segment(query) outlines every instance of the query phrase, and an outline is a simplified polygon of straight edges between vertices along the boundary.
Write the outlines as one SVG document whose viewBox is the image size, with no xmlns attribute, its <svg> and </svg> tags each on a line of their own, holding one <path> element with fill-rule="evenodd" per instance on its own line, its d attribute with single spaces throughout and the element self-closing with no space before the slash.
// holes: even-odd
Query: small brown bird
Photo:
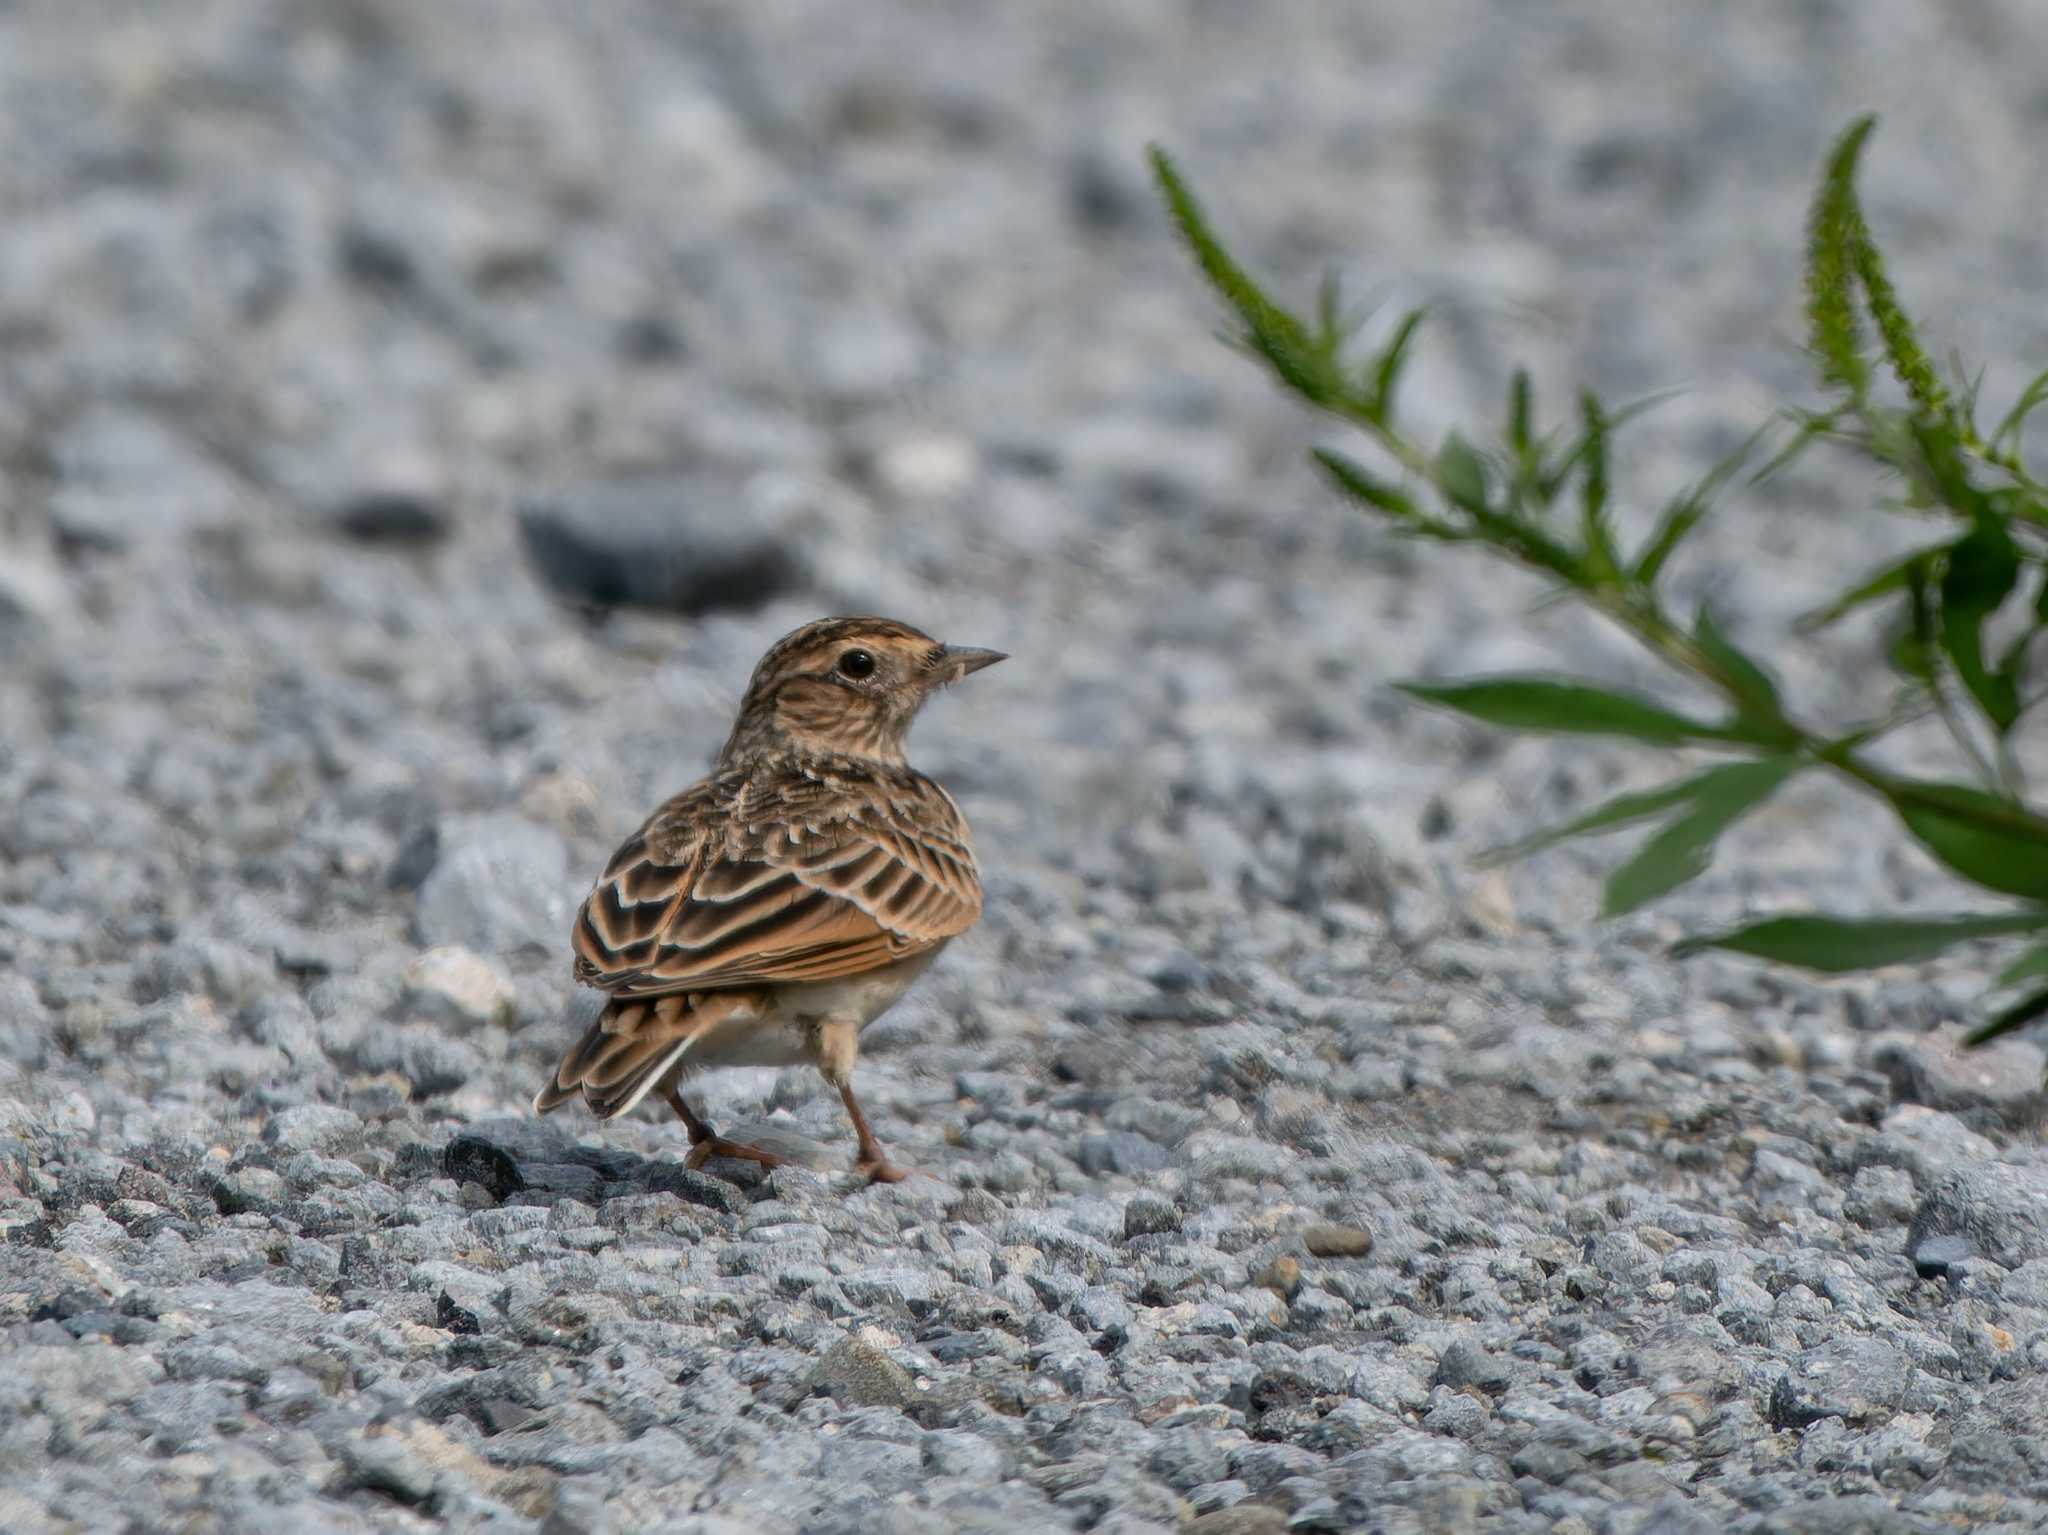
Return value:
<svg viewBox="0 0 2048 1535">
<path fill-rule="evenodd" d="M 771 647 L 755 669 L 733 730 L 711 774 L 664 803 L 616 852 L 579 911 L 573 930 L 575 978 L 611 998 L 533 1102 L 542 1114 L 579 1094 L 601 1119 L 628 1111 L 655 1090 L 689 1129 L 691 1167 L 717 1154 L 778 1166 L 784 1157 L 718 1137 L 681 1097 L 682 1079 L 710 1066 L 814 1064 L 839 1091 L 858 1137 L 857 1169 L 872 1180 L 898 1181 L 907 1173 L 887 1161 L 851 1089 L 860 1029 L 894 1005 L 951 939 L 973 926 L 982 908 L 978 872 L 964 817 L 944 788 L 906 764 L 903 745 L 914 716 L 935 690 L 1005 658 L 997 651 L 943 645 L 902 623 L 869 616 L 811 622 Z"/>
</svg>

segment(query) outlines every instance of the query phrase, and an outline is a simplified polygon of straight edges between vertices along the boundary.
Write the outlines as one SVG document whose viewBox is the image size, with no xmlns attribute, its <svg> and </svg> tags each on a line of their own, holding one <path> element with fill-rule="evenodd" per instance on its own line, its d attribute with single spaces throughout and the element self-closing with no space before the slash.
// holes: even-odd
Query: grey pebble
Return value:
<svg viewBox="0 0 2048 1535">
<path fill-rule="evenodd" d="M 422 942 L 429 945 L 460 945 L 486 955 L 503 955 L 528 945 L 549 951 L 559 944 L 573 910 L 567 848 L 557 832 L 513 815 L 495 815 L 459 819 L 440 828 L 437 859 L 419 887 L 416 925 Z"/>
<path fill-rule="evenodd" d="M 752 608 L 803 582 L 805 571 L 795 542 L 762 525 L 759 516 L 734 515 L 747 498 L 743 481 L 708 473 L 694 477 L 654 477 L 585 484 L 530 502 L 520 513 L 519 528 L 535 572 L 565 600 L 592 609 L 634 605 L 693 615 L 725 608 Z"/>
<path fill-rule="evenodd" d="M 908 1372 L 874 1345 L 850 1336 L 834 1343 L 808 1374 L 807 1381 L 811 1389 L 830 1395 L 848 1406 L 905 1408 L 916 1400 L 914 1381 Z"/>
<path fill-rule="evenodd" d="M 1977 1253 L 2009 1268 L 2048 1255 L 2048 1165 L 1993 1163 L 1956 1172 L 1935 1185 L 1914 1213 L 1907 1235 L 1907 1249 L 1917 1267 L 1937 1264 L 1943 1267 Z"/>
</svg>

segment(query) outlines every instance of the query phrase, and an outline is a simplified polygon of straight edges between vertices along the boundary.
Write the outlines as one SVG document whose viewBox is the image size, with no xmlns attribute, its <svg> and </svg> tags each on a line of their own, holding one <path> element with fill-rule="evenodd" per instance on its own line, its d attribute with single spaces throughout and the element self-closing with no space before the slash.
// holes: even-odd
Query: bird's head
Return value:
<svg viewBox="0 0 2048 1535">
<path fill-rule="evenodd" d="M 874 616 L 820 619 L 777 641 L 756 667 L 722 760 L 729 762 L 760 752 L 795 749 L 836 753 L 901 762 L 908 730 L 920 707 L 937 689 L 1005 658 L 1002 652 L 941 644 L 908 625 Z"/>
</svg>

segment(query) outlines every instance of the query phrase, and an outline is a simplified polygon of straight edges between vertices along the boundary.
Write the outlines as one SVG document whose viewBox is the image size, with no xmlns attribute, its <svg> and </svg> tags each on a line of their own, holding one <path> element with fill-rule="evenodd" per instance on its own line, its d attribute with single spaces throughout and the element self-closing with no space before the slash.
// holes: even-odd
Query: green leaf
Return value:
<svg viewBox="0 0 2048 1535">
<path fill-rule="evenodd" d="M 1378 358 L 1367 390 L 1368 414 L 1372 419 L 1383 422 L 1392 416 L 1396 389 L 1401 371 L 1407 360 L 1412 339 L 1427 315 L 1424 308 L 1416 308 L 1405 313 Z"/>
<path fill-rule="evenodd" d="M 2011 450 L 2017 451 L 2022 430 L 2029 415 L 2048 399 L 2048 371 L 2043 371 L 2032 379 L 2024 388 L 2011 409 L 2001 421 L 1989 440 L 1988 446 L 1995 454 L 2009 443 Z"/>
<path fill-rule="evenodd" d="M 1995 670 L 1985 663 L 1982 628 L 2012 592 L 2020 575 L 2020 553 L 2008 531 L 1993 515 L 1980 515 L 1971 531 L 1950 547 L 1941 584 L 1941 642 L 1961 680 L 2000 736 L 2010 731 L 2020 712 L 2016 677 L 2001 667 Z"/>
<path fill-rule="evenodd" d="M 1713 783 L 1693 796 L 1692 808 L 1675 818 L 1647 840 L 1634 856 L 1609 876 L 1604 891 L 1602 916 L 1623 915 L 1695 878 L 1710 866 L 1716 841 L 1732 824 L 1764 801 L 1804 763 L 1797 757 L 1781 756 L 1728 765 Z"/>
<path fill-rule="evenodd" d="M 1518 466 L 1525 466 L 1531 462 L 1534 443 L 1532 419 L 1533 401 L 1531 380 L 1526 368 L 1517 368 L 1511 377 L 1508 405 L 1507 444 L 1515 456 Z"/>
<path fill-rule="evenodd" d="M 2004 969 L 1993 983 L 1995 987 L 2003 989 L 2016 986 L 2023 982 L 2048 975 L 2048 944 L 2042 944 L 2024 952 Z"/>
<path fill-rule="evenodd" d="M 1933 604 L 1931 571 L 1927 563 L 1909 560 L 1904 567 L 1907 596 L 1907 623 L 1891 647 L 1890 660 L 1904 676 L 1931 689 L 1936 685 L 1936 630 Z"/>
<path fill-rule="evenodd" d="M 1708 605 L 1703 601 L 1698 610 L 1694 638 L 1740 693 L 1744 701 L 1740 711 L 1746 717 L 1765 723 L 1776 723 L 1779 718 L 1779 694 L 1775 681 L 1764 668 L 1732 643 L 1719 628 Z"/>
<path fill-rule="evenodd" d="M 1174 222 L 1208 283 L 1246 326 L 1245 342 L 1270 365 L 1282 381 L 1318 405 L 1329 405 L 1337 395 L 1327 353 L 1318 349 L 1300 320 L 1274 303 L 1229 253 L 1213 233 L 1193 193 L 1180 176 L 1170 157 L 1155 145 L 1148 150 L 1151 167 Z"/>
<path fill-rule="evenodd" d="M 1734 739 L 1727 728 L 1678 715 L 1647 699 L 1582 683 L 1538 676 L 1512 675 L 1445 684 L 1398 682 L 1396 688 L 1418 699 L 1496 725 L 1525 730 L 1619 736 L 1661 744 Z"/>
<path fill-rule="evenodd" d="M 1907 589 L 1917 566 L 1923 585 L 1931 573 L 1933 561 L 1943 551 L 1940 547 L 1919 550 L 1882 569 L 1821 608 L 1802 616 L 1798 621 L 1798 627 L 1806 631 L 1814 631 L 1831 625 L 1856 609 L 1887 596 Z"/>
<path fill-rule="evenodd" d="M 1452 502 L 1468 512 L 1488 512 L 1486 473 L 1483 461 L 1454 429 L 1446 438 L 1437 459 L 1437 479 L 1444 493 Z"/>
<path fill-rule="evenodd" d="M 1654 585 L 1662 569 L 1679 545 L 1711 508 L 1711 492 L 1703 482 L 1669 502 L 1653 535 L 1638 559 L 1633 574 L 1634 580 L 1644 586 Z"/>
<path fill-rule="evenodd" d="M 1316 351 L 1327 354 L 1337 352 L 1350 333 L 1343 316 L 1341 277 L 1335 269 L 1326 270 L 1318 286 L 1316 310 L 1316 328 L 1312 338 Z"/>
<path fill-rule="evenodd" d="M 1581 394 L 1581 410 L 1585 436 L 1584 470 L 1581 482 L 1582 530 L 1589 574 L 1595 581 L 1610 582 L 1619 578 L 1621 562 L 1616 548 L 1609 507 L 1608 454 L 1608 431 L 1598 398 L 1589 391 Z"/>
<path fill-rule="evenodd" d="M 1531 489 L 1538 499 L 1548 505 L 1572 474 L 1596 448 L 1604 452 L 1606 444 L 1627 423 L 1678 396 L 1683 391 L 1674 388 L 1652 392 L 1611 411 L 1603 410 L 1598 441 L 1592 431 L 1582 431 L 1556 459 L 1540 470 Z"/>
<path fill-rule="evenodd" d="M 1856 251 L 1864 229 L 1854 185 L 1858 158 L 1875 123 L 1875 117 L 1865 116 L 1855 121 L 1833 146 L 1810 215 L 1806 262 L 1807 308 L 1810 344 L 1820 362 L 1823 381 L 1843 388 L 1860 401 L 1868 390 L 1868 372 L 1853 291 L 1856 274 Z"/>
<path fill-rule="evenodd" d="M 1452 541 L 1465 540 L 1469 534 L 1422 511 L 1403 490 L 1376 475 L 1362 465 L 1336 450 L 1323 448 L 1314 450 L 1313 457 L 1340 489 L 1363 504 L 1387 515 L 1405 532 Z"/>
<path fill-rule="evenodd" d="M 1972 477 L 1973 458 L 1957 429 L 1948 421 L 1911 418 L 1906 435 L 1919 456 L 1917 462 L 1909 457 L 1903 465 L 1921 482 L 1917 488 L 1935 504 L 1963 516 L 1978 519 L 1996 515 L 1994 505 Z"/>
<path fill-rule="evenodd" d="M 1976 422 L 1985 371 L 1981 365 L 1974 374 L 1969 371 L 1960 354 L 1952 349 L 1948 360 L 1955 382 L 1957 422 L 1967 437 L 1974 439 L 1977 431 Z"/>
<path fill-rule="evenodd" d="M 1927 850 L 1953 871 L 1986 888 L 2029 899 L 2048 900 L 2048 819 L 1982 790 L 1966 785 L 1889 779 L 1881 785 L 1905 825 Z"/>
<path fill-rule="evenodd" d="M 1979 1046 L 2007 1033 L 2016 1031 L 2048 1013 L 2048 989 L 2042 989 L 2003 1010 L 1965 1037 L 1965 1044 L 1972 1046 Z"/>
<path fill-rule="evenodd" d="M 1688 938 L 1673 950 L 1680 957 L 1715 948 L 1829 973 L 1845 973 L 1890 965 L 1918 963 L 1934 957 L 1963 942 L 2048 928 L 2048 911 L 2028 913 L 1974 914 L 1940 918 L 1860 919 L 1808 914 L 1767 919 L 1726 933 Z"/>
<path fill-rule="evenodd" d="M 1483 866 L 1492 866 L 1520 859 L 1572 837 L 1607 833 L 1661 815 L 1679 806 L 1718 795 L 1730 776 L 1749 772 L 1750 762 L 1716 765 L 1692 777 L 1647 790 L 1623 794 L 1574 819 L 1520 841 L 1484 852 L 1476 861 Z"/>
<path fill-rule="evenodd" d="M 1746 483 L 1752 488 L 1771 479 L 1804 453 L 1813 442 L 1835 434 L 1843 411 L 1810 411 L 1793 408 L 1785 412 L 1786 417 L 1796 423 L 1796 429 L 1787 443 L 1751 475 Z"/>
<path fill-rule="evenodd" d="M 1767 422 L 1732 452 L 1717 462 L 1700 481 L 1667 504 L 1655 531 L 1636 561 L 1631 579 L 1644 586 L 1653 585 L 1676 548 L 1710 509 L 1716 496 L 1743 467 L 1774 429 L 1775 423 Z"/>
</svg>

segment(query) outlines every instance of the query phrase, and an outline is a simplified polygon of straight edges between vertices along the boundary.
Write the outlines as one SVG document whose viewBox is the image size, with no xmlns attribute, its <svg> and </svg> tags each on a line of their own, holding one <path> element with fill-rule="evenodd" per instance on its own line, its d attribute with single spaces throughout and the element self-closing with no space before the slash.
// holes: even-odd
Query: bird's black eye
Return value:
<svg viewBox="0 0 2048 1535">
<path fill-rule="evenodd" d="M 876 668 L 876 661 L 871 652 L 863 649 L 850 649 L 838 659 L 837 668 L 842 675 L 852 679 L 864 679 L 872 675 Z"/>
</svg>

